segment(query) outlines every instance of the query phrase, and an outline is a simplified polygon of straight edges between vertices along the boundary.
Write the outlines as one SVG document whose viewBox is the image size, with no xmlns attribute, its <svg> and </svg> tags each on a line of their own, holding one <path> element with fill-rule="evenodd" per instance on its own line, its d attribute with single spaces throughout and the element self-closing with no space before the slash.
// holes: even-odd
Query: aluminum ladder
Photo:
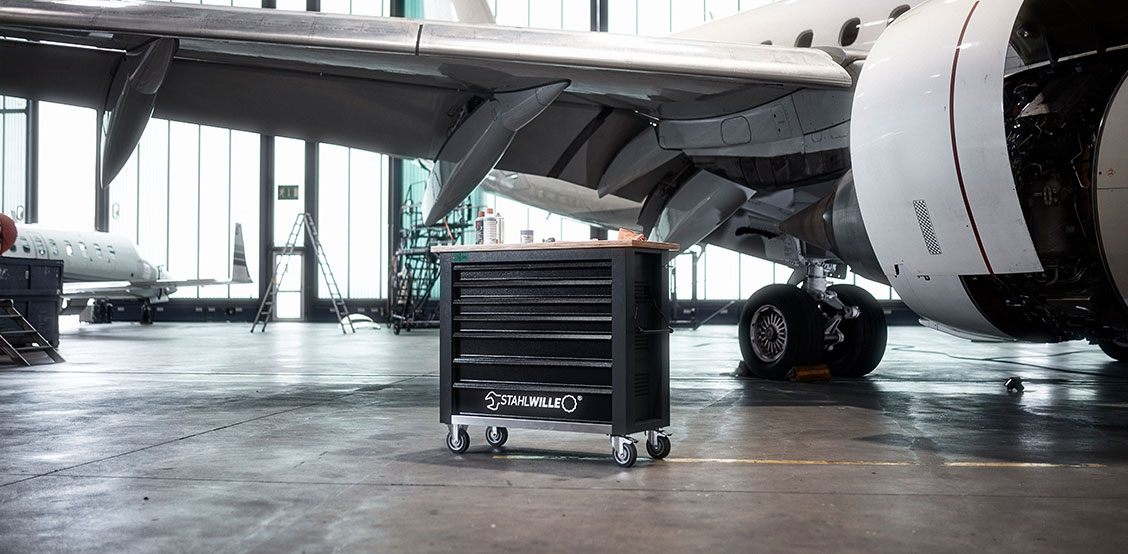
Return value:
<svg viewBox="0 0 1128 554">
<path fill-rule="evenodd" d="M 254 333 L 259 324 L 262 324 L 261 331 L 265 332 L 266 327 L 273 314 L 280 285 L 288 269 L 290 257 L 298 246 L 298 242 L 304 230 L 308 244 L 312 245 L 314 254 L 330 296 L 334 311 L 344 334 L 356 331 L 348 310 L 319 238 L 318 231 L 310 213 L 300 213 L 296 217 L 288 238 L 275 264 L 271 280 L 261 302 L 250 332 Z"/>
<path fill-rule="evenodd" d="M 19 329 L 0 331 L 0 351 L 7 355 L 13 363 L 23 366 L 30 366 L 31 364 L 24 355 L 26 353 L 39 352 L 46 354 L 54 363 L 61 363 L 66 361 L 53 346 L 42 335 L 15 307 L 12 299 L 0 299 L 0 319 L 7 319 L 15 322 Z"/>
</svg>

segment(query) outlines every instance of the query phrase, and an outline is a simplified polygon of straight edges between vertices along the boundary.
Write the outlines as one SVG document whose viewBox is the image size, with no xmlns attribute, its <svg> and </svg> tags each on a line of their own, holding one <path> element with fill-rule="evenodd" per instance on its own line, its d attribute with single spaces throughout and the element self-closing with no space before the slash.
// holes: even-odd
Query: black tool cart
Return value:
<svg viewBox="0 0 1128 554">
<path fill-rule="evenodd" d="M 441 318 L 440 421 L 448 425 L 447 447 L 460 454 L 469 446 L 468 425 L 486 426 L 486 441 L 495 448 L 507 442 L 509 427 L 598 433 L 610 436 L 614 460 L 623 467 L 632 466 L 638 456 L 632 433 L 646 432 L 646 449 L 653 459 L 667 456 L 671 443 L 662 428 L 669 425 L 669 304 L 667 264 L 678 245 L 641 241 L 594 241 L 435 247 L 441 261 Z"/>
</svg>

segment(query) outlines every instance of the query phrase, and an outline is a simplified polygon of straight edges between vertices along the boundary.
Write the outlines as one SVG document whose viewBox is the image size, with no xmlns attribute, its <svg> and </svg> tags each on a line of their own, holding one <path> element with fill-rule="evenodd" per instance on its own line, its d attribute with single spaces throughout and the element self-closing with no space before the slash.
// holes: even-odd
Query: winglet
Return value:
<svg viewBox="0 0 1128 554">
<path fill-rule="evenodd" d="M 234 242 L 232 266 L 232 283 L 249 283 L 253 282 L 248 269 L 241 224 L 235 223 Z"/>
</svg>

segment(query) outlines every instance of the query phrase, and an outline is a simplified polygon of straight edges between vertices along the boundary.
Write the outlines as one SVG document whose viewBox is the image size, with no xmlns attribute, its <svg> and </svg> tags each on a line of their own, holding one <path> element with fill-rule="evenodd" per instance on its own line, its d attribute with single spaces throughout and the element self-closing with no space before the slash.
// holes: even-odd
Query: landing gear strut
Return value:
<svg viewBox="0 0 1128 554">
<path fill-rule="evenodd" d="M 139 323 L 143 325 L 151 325 L 153 322 L 153 309 L 151 303 L 148 299 L 145 299 L 142 306 L 141 315 Z"/>
<path fill-rule="evenodd" d="M 875 299 L 863 289 L 850 285 L 828 286 L 826 280 L 827 266 L 821 263 L 809 263 L 805 269 L 805 274 L 797 272 L 790 285 L 769 285 L 751 296 L 742 310 L 739 327 L 739 341 L 744 362 L 753 375 L 766 379 L 783 380 L 792 368 L 798 366 L 826 364 L 832 375 L 839 377 L 861 377 L 873 371 L 883 356 L 887 339 L 887 329 L 883 311 Z M 796 286 L 800 281 L 805 285 L 801 288 Z"/>
</svg>

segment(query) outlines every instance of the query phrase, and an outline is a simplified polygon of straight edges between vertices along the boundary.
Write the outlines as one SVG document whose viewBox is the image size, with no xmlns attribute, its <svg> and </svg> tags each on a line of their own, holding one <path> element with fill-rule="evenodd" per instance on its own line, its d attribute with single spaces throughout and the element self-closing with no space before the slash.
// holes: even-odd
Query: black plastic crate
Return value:
<svg viewBox="0 0 1128 554">
<path fill-rule="evenodd" d="M 441 262 L 441 316 L 440 421 L 449 426 L 448 447 L 461 454 L 469 445 L 468 425 L 487 426 L 487 442 L 498 447 L 506 441 L 509 428 L 535 428 L 600 433 L 611 437 L 615 461 L 625 466 L 632 465 L 637 455 L 632 433 L 646 432 L 650 456 L 660 458 L 668 453 L 670 443 L 662 428 L 669 425 L 669 301 L 667 264 L 677 245 L 636 241 L 603 241 L 593 242 L 437 247 Z"/>
<path fill-rule="evenodd" d="M 62 290 L 62 274 L 63 262 L 59 260 L 32 259 L 0 257 L 0 298 L 11 298 L 15 308 L 31 323 L 50 344 L 57 347 L 59 343 L 59 326 L 58 322 Z M 20 326 L 8 319 L 0 319 L 0 330 L 20 330 Z"/>
</svg>

